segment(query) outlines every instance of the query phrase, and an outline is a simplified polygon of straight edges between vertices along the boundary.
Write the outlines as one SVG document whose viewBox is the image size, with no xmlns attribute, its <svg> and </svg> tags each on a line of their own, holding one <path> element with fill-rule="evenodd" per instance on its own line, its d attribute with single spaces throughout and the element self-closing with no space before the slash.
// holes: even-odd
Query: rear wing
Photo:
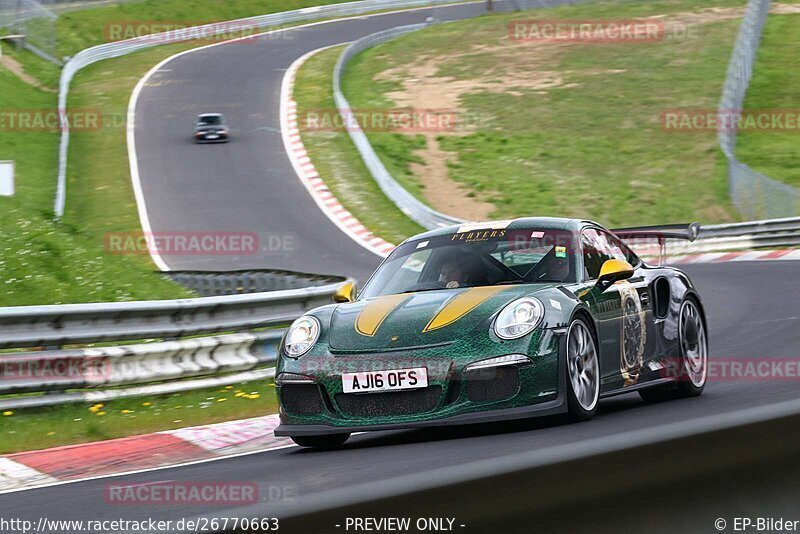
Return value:
<svg viewBox="0 0 800 534">
<path fill-rule="evenodd" d="M 692 242 L 696 240 L 702 227 L 697 221 L 690 224 L 676 224 L 656 226 L 631 227 L 627 228 L 613 229 L 610 231 L 632 248 L 647 242 L 657 242 L 659 249 L 659 264 L 663 265 L 666 258 L 666 241 L 669 239 L 677 239 Z"/>
</svg>

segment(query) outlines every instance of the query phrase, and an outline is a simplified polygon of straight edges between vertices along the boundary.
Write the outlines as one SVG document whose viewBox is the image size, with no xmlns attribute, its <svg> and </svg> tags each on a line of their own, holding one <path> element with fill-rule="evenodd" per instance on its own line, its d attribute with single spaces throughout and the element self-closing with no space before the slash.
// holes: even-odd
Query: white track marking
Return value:
<svg viewBox="0 0 800 534">
<path fill-rule="evenodd" d="M 57 483 L 57 480 L 47 475 L 25 465 L 4 457 L 0 457 L 0 493 L 19 490 L 33 484 L 40 485 Z"/>
<path fill-rule="evenodd" d="M 222 451 L 238 452 L 255 448 L 266 450 L 274 446 L 292 445 L 290 438 L 278 438 L 273 435 L 274 429 L 280 424 L 277 414 L 255 418 L 187 428 L 163 432 L 188 442 L 204 450 L 214 453 Z"/>
<path fill-rule="evenodd" d="M 92 476 L 80 479 L 50 482 L 44 482 L 35 486 L 23 487 L 5 490 L 0 488 L 0 495 L 8 493 L 13 493 L 44 488 L 48 487 L 65 485 L 88 481 L 127 476 L 169 469 L 186 467 L 201 464 L 222 460 L 230 459 L 277 450 L 294 447 L 298 447 L 293 444 L 286 444 L 267 448 L 231 454 L 174 464 L 136 470 Z"/>
</svg>

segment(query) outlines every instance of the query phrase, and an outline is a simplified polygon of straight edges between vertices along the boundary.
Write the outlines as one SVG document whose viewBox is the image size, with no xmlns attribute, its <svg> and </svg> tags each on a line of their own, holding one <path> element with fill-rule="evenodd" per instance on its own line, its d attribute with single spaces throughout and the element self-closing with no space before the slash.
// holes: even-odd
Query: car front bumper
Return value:
<svg viewBox="0 0 800 534">
<path fill-rule="evenodd" d="M 227 134 L 217 134 L 217 137 L 211 137 L 207 134 L 203 135 L 195 135 L 195 141 L 198 143 L 223 143 L 228 142 L 229 138 Z"/>
<path fill-rule="evenodd" d="M 511 343 L 469 347 L 472 357 L 464 357 L 466 347 L 462 344 L 389 353 L 350 355 L 324 353 L 293 360 L 282 358 L 279 364 L 276 385 L 279 399 L 281 424 L 275 431 L 276 436 L 307 436 L 379 430 L 387 430 L 481 423 L 563 413 L 566 405 L 561 394 L 564 390 L 559 369 L 561 336 L 546 330 L 527 346 Z M 343 393 L 341 373 L 409 368 L 425 366 L 428 370 L 428 387 L 415 390 L 357 394 Z M 530 363 L 492 368 L 476 372 L 464 370 L 469 363 L 510 354 L 529 354 Z M 281 383 L 281 374 L 288 374 L 308 377 L 304 383 Z M 475 348 L 481 352 L 479 357 L 474 356 Z"/>
</svg>

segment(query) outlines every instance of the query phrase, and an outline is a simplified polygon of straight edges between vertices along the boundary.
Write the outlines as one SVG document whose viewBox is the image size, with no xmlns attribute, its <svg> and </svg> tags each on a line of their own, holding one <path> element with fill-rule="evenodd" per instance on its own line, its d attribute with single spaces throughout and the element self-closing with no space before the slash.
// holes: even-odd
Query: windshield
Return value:
<svg viewBox="0 0 800 534">
<path fill-rule="evenodd" d="M 198 118 L 198 124 L 203 125 L 218 125 L 222 124 L 223 120 L 222 116 L 202 116 Z"/>
<path fill-rule="evenodd" d="M 575 238 L 569 230 L 533 229 L 519 230 L 484 230 L 463 232 L 408 242 L 397 248 L 379 268 L 364 288 L 361 298 L 369 298 L 384 295 L 442 289 L 524 283 L 574 283 L 576 274 Z"/>
</svg>

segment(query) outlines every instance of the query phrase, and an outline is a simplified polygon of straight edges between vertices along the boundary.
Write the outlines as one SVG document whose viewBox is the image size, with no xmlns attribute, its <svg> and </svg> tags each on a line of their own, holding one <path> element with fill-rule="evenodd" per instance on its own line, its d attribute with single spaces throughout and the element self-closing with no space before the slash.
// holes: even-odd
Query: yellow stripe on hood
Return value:
<svg viewBox="0 0 800 534">
<path fill-rule="evenodd" d="M 505 286 L 491 286 L 489 287 L 480 287 L 472 288 L 462 293 L 447 301 L 444 305 L 429 322 L 423 331 L 426 332 L 434 330 L 450 325 L 462 317 L 499 292 L 508 288 Z"/>
<path fill-rule="evenodd" d="M 412 296 L 408 294 L 398 294 L 380 297 L 366 304 L 366 305 L 355 320 L 355 329 L 359 334 L 370 337 L 374 336 L 382 323 L 389 314 L 392 311 Z"/>
</svg>

